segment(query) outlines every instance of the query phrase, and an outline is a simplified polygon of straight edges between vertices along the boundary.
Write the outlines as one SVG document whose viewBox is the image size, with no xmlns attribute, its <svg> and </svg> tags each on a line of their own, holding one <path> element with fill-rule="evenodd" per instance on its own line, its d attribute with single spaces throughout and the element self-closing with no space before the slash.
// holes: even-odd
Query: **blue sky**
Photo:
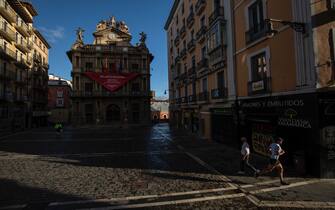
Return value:
<svg viewBox="0 0 335 210">
<path fill-rule="evenodd" d="M 51 47 L 49 60 L 50 66 L 49 74 L 50 72 L 70 80 L 71 65 L 66 55 L 66 51 L 70 49 L 76 38 L 75 33 L 76 28 L 80 26 L 85 29 L 84 37 L 85 43 L 93 43 L 93 37 L 92 35 L 98 22 L 103 19 L 107 19 L 111 16 L 115 16 L 117 20 L 124 20 L 128 26 L 133 37 L 132 43 L 135 44 L 139 39 L 139 33 L 143 31 L 148 34 L 147 45 L 151 52 L 155 57 L 152 66 L 151 89 L 156 91 L 156 95 L 160 96 L 164 95 L 164 90 L 168 89 L 166 35 L 164 29 L 164 25 L 174 0 L 78 0 L 31 0 L 39 14 L 35 19 L 35 25 L 42 33 L 50 43 Z"/>
</svg>

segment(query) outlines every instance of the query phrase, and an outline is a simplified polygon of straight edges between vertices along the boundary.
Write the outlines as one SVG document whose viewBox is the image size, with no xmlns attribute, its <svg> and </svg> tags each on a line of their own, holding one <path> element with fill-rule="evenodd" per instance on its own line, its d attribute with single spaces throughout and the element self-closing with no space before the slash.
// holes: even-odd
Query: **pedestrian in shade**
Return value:
<svg viewBox="0 0 335 210">
<path fill-rule="evenodd" d="M 277 169 L 281 184 L 284 185 L 289 185 L 289 183 L 285 182 L 283 176 L 284 169 L 280 161 L 280 156 L 284 155 L 285 153 L 285 152 L 281 147 L 282 144 L 284 140 L 281 138 L 280 137 L 276 138 L 276 141 L 269 146 L 270 157 L 268 166 L 261 171 L 260 172 L 256 172 L 255 175 L 257 177 L 261 175 L 263 175 L 272 171 L 275 169 Z"/>
<path fill-rule="evenodd" d="M 242 175 L 245 174 L 245 165 L 249 168 L 255 173 L 256 173 L 260 172 L 254 166 L 249 163 L 250 153 L 250 147 L 247 141 L 247 138 L 245 137 L 241 137 L 242 146 L 241 147 L 241 154 L 240 167 L 240 171 L 238 171 L 238 174 Z"/>
</svg>

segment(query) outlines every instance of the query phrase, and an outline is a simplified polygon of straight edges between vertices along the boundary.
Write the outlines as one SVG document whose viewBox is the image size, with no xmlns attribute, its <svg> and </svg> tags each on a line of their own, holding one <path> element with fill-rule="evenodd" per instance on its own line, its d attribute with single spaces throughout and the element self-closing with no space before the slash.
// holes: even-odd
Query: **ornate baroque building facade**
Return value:
<svg viewBox="0 0 335 210">
<path fill-rule="evenodd" d="M 98 22 L 96 30 L 93 34 L 94 38 L 94 44 L 84 44 L 83 39 L 83 30 L 79 28 L 77 32 L 77 39 L 71 50 L 67 53 L 72 65 L 72 80 L 73 84 L 72 101 L 72 123 L 75 125 L 90 124 L 110 124 L 114 125 L 129 124 L 146 124 L 150 122 L 150 67 L 153 57 L 146 46 L 146 36 L 142 31 L 140 42 L 134 47 L 130 42 L 132 37 L 126 24 L 122 21 L 116 21 L 113 16 L 110 20 Z"/>
<path fill-rule="evenodd" d="M 8 132 L 46 124 L 47 114 L 47 92 L 45 91 L 47 87 L 49 65 L 48 64 L 48 52 L 51 47 L 38 30 L 33 27 L 33 18 L 38 15 L 32 4 L 25 1 L 13 0 L 0 0 L 0 132 Z"/>
</svg>

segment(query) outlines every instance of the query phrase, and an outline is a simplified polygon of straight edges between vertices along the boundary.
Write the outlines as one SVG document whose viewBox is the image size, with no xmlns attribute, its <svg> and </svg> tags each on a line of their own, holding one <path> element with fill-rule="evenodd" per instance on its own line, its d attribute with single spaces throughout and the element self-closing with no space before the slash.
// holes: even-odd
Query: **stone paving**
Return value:
<svg viewBox="0 0 335 210">
<path fill-rule="evenodd" d="M 256 179 L 251 173 L 243 176 L 236 175 L 239 165 L 239 151 L 217 143 L 204 141 L 181 131 L 171 131 L 167 124 L 159 124 L 152 127 L 135 127 L 127 129 L 97 128 L 76 128 L 66 129 L 60 137 L 51 129 L 34 130 L 6 137 L 0 139 L 0 208 L 23 209 L 85 209 L 89 208 L 102 209 L 134 208 L 145 209 L 267 209 L 286 208 L 335 209 L 335 180 L 328 180 L 306 179 L 298 177 L 288 169 L 286 174 L 291 185 L 287 187 L 280 186 L 278 179 L 274 174 Z M 251 162 L 258 167 L 262 167 L 267 162 L 264 157 L 253 155 Z M 287 200 L 294 203 L 282 203 Z"/>
</svg>

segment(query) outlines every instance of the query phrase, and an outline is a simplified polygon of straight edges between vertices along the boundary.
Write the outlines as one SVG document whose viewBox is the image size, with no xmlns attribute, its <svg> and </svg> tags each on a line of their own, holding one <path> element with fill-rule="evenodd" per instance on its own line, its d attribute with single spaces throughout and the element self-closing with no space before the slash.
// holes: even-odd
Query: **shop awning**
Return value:
<svg viewBox="0 0 335 210">
<path fill-rule="evenodd" d="M 114 92 L 118 90 L 124 86 L 128 82 L 134 79 L 139 76 L 139 73 L 124 73 L 104 72 L 85 72 L 84 74 L 91 79 L 97 82 L 111 92 Z"/>
</svg>

